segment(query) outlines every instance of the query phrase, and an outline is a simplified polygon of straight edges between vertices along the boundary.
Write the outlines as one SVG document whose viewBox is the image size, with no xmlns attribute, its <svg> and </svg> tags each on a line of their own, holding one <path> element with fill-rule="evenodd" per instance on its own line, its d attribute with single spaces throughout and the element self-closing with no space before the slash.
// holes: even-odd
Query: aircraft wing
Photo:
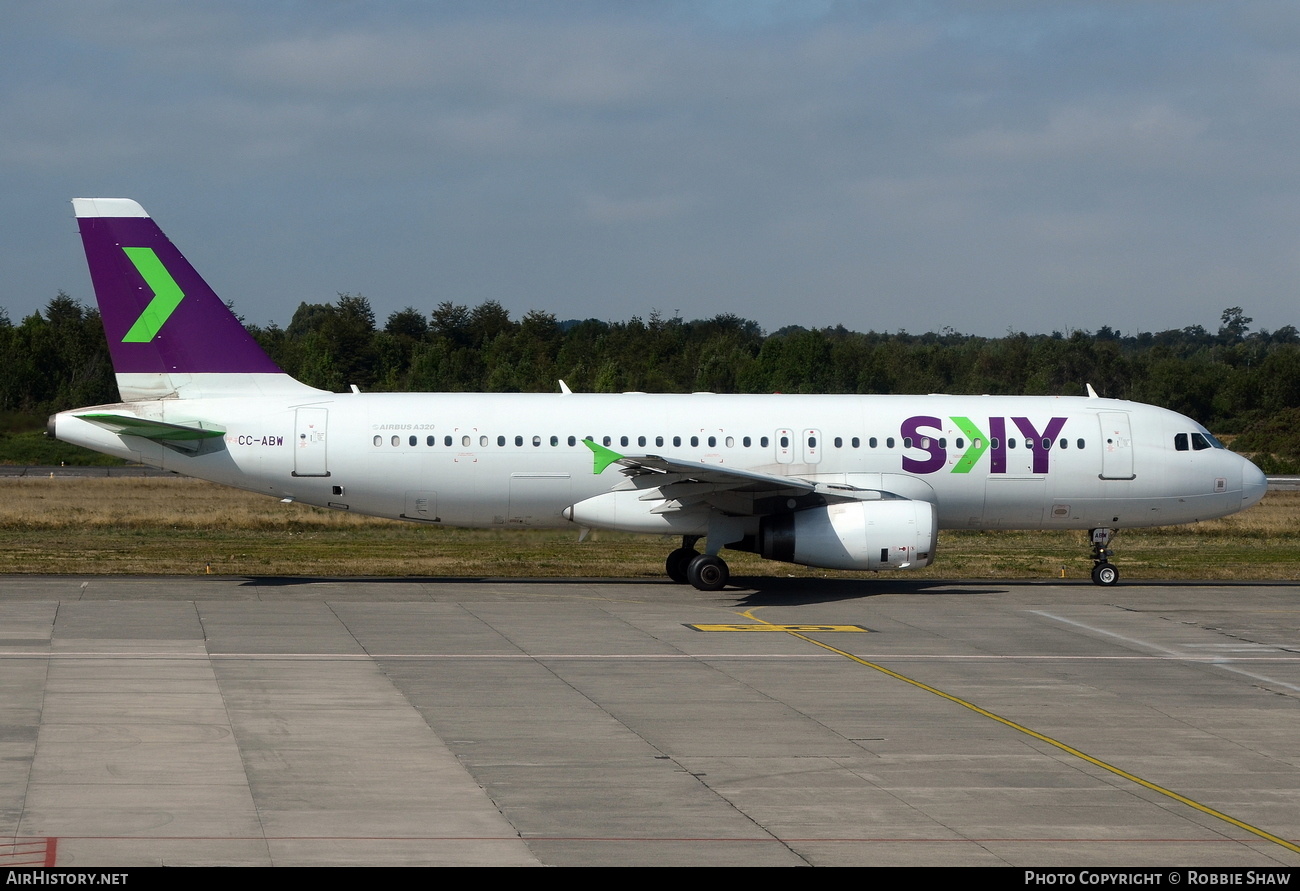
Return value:
<svg viewBox="0 0 1300 891">
<path fill-rule="evenodd" d="M 618 464 L 627 479 L 614 487 L 614 491 L 645 490 L 639 500 L 664 502 L 651 513 L 663 513 L 704 505 L 718 508 L 729 513 L 766 514 L 840 502 L 897 499 L 901 497 L 884 491 L 814 481 L 704 463 L 684 461 L 650 454 L 625 456 L 589 440 L 583 442 L 593 453 L 593 472 L 599 474 L 612 464 Z"/>
<path fill-rule="evenodd" d="M 120 435 L 130 435 L 158 441 L 165 445 L 190 451 L 197 450 L 204 440 L 224 436 L 224 430 L 203 427 L 200 421 L 190 426 L 140 418 L 136 416 L 107 413 L 88 413 L 75 416 L 81 419 L 105 428 Z"/>
</svg>

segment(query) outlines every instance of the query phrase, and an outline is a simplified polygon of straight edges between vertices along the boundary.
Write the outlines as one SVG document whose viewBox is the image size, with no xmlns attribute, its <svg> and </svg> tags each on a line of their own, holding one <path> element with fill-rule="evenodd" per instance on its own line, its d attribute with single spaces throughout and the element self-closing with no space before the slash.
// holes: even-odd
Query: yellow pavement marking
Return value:
<svg viewBox="0 0 1300 891">
<path fill-rule="evenodd" d="M 689 629 L 705 632 L 765 632 L 816 633 L 842 632 L 869 633 L 870 629 L 860 625 L 818 624 L 796 624 L 782 625 L 766 623 L 757 624 L 686 624 Z"/>
<path fill-rule="evenodd" d="M 1031 737 L 1150 790 L 1175 800 L 1207 815 L 1214 817 L 1296 853 L 1300 853 L 1300 846 L 1196 801 L 1087 754 L 1067 744 L 982 708 L 964 699 L 812 638 L 796 631 L 786 631 L 793 636 L 895 679 L 926 691 Z M 759 623 L 766 622 L 753 615 L 751 610 L 740 614 Z M 773 625 L 774 629 L 792 627 Z"/>
</svg>

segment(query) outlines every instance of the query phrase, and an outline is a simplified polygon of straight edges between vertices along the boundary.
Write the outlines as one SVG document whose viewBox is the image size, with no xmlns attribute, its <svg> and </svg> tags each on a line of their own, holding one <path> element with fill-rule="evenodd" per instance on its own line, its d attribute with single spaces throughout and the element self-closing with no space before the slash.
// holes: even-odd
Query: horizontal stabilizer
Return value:
<svg viewBox="0 0 1300 891">
<path fill-rule="evenodd" d="M 207 428 L 197 425 L 182 425 L 140 418 L 134 416 L 105 413 L 90 413 L 75 416 L 122 435 L 131 435 L 153 440 L 182 449 L 195 450 L 205 440 L 224 436 L 225 430 Z"/>
</svg>

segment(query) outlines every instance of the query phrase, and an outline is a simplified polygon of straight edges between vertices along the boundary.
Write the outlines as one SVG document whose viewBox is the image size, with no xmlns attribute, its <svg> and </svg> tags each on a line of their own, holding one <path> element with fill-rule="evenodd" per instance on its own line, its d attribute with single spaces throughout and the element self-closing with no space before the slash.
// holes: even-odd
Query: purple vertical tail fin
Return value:
<svg viewBox="0 0 1300 891">
<path fill-rule="evenodd" d="M 302 395 L 318 392 L 290 378 L 269 357 L 137 202 L 129 199 L 74 198 L 73 202 L 122 400 L 127 402 L 167 398 L 198 398 L 250 395 Z"/>
</svg>

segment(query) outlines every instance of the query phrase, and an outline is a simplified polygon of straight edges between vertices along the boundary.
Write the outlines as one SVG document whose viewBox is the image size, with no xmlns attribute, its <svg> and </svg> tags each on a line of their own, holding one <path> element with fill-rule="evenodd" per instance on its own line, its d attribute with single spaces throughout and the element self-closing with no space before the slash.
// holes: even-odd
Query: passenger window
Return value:
<svg viewBox="0 0 1300 891">
<path fill-rule="evenodd" d="M 664 444 L 664 437 L 660 435 L 655 437 L 655 443 L 656 447 L 662 447 Z"/>
<path fill-rule="evenodd" d="M 471 447 L 471 437 L 468 435 L 462 435 L 462 447 Z"/>
<path fill-rule="evenodd" d="M 612 440 L 610 436 L 604 436 L 602 444 L 607 447 L 612 444 Z"/>
<path fill-rule="evenodd" d="M 745 436 L 742 440 L 742 445 L 746 448 L 750 448 L 752 444 L 752 440 L 750 436 Z"/>
<path fill-rule="evenodd" d="M 523 437 L 520 435 L 516 435 L 514 441 L 515 447 L 523 447 Z"/>
<path fill-rule="evenodd" d="M 480 447 L 487 447 L 489 443 L 489 438 L 485 435 L 481 435 L 479 441 Z"/>
<path fill-rule="evenodd" d="M 833 441 L 834 447 L 838 449 L 843 447 L 843 441 L 841 437 L 835 437 Z"/>
<path fill-rule="evenodd" d="M 783 435 L 780 439 L 780 444 L 781 448 L 789 448 L 789 438 Z"/>
<path fill-rule="evenodd" d="M 995 450 L 999 448 L 1000 442 L 999 438 L 993 436 L 990 440 L 990 444 L 991 448 Z"/>
<path fill-rule="evenodd" d="M 376 446 L 381 446 L 382 442 L 382 436 L 376 434 L 373 439 L 373 444 Z"/>
<path fill-rule="evenodd" d="M 506 439 L 504 435 L 499 435 L 497 438 L 497 445 L 500 447 L 504 447 L 506 443 Z"/>
<path fill-rule="evenodd" d="M 964 440 L 961 436 L 955 439 L 955 448 L 960 449 L 964 449 Z"/>
<path fill-rule="evenodd" d="M 532 443 L 534 447 L 539 447 L 542 443 L 542 439 L 540 435 L 534 435 L 532 439 Z"/>
<path fill-rule="evenodd" d="M 639 447 L 643 447 L 647 445 L 647 440 L 645 436 L 639 436 L 637 442 Z"/>
<path fill-rule="evenodd" d="M 698 447 L 699 443 L 699 436 L 692 436 L 690 439 L 690 445 L 693 447 Z"/>
<path fill-rule="evenodd" d="M 1014 438 L 1007 441 L 1007 447 L 1010 449 L 1014 449 L 1016 446 L 1016 441 Z"/>
<path fill-rule="evenodd" d="M 807 447 L 814 450 L 817 446 L 817 442 L 816 437 L 809 436 L 807 442 Z"/>
<path fill-rule="evenodd" d="M 1085 446 L 1085 440 L 1081 438 L 1076 440 L 1076 447 L 1079 449 L 1083 449 Z"/>
<path fill-rule="evenodd" d="M 417 445 L 419 439 L 415 435 L 411 435 L 408 440 L 409 445 L 413 447 Z"/>
<path fill-rule="evenodd" d="M 850 442 L 852 448 L 857 449 L 860 447 L 861 443 L 859 437 L 853 437 Z"/>
<path fill-rule="evenodd" d="M 1066 449 L 1068 446 L 1068 439 L 1062 438 L 1059 442 L 1059 447 L 1062 449 Z"/>
<path fill-rule="evenodd" d="M 725 444 L 727 448 L 734 448 L 734 437 L 728 436 L 725 440 Z"/>
<path fill-rule="evenodd" d="M 912 439 L 909 437 L 905 437 L 903 440 L 903 447 L 906 449 L 910 449 L 912 446 Z"/>
<path fill-rule="evenodd" d="M 400 437 L 394 434 L 391 438 L 391 445 L 395 447 L 400 444 Z"/>
<path fill-rule="evenodd" d="M 567 439 L 567 444 L 571 447 L 576 446 L 576 436 L 570 435 Z"/>
<path fill-rule="evenodd" d="M 628 446 L 629 442 L 629 438 L 625 435 L 620 437 L 620 445 L 624 447 Z"/>
<path fill-rule="evenodd" d="M 1025 448 L 1031 450 L 1035 449 L 1035 443 L 1033 439 L 1025 438 Z"/>
<path fill-rule="evenodd" d="M 713 436 L 709 436 L 707 440 L 709 447 L 712 448 L 716 447 L 717 439 Z"/>
<path fill-rule="evenodd" d="M 681 447 L 681 436 L 673 436 L 672 442 L 674 447 Z"/>
<path fill-rule="evenodd" d="M 895 441 L 893 437 L 887 437 L 886 440 L 886 448 L 893 449 L 895 445 Z"/>
<path fill-rule="evenodd" d="M 559 445 L 559 437 L 555 435 L 552 435 L 549 440 L 552 447 L 555 447 Z"/>
<path fill-rule="evenodd" d="M 945 437 L 941 437 L 938 442 L 939 447 L 945 449 L 947 448 L 947 441 Z"/>
<path fill-rule="evenodd" d="M 868 441 L 869 448 L 874 449 L 878 448 L 878 439 L 875 437 L 871 437 Z"/>
<path fill-rule="evenodd" d="M 766 435 L 760 438 L 760 448 L 767 448 L 769 444 L 769 439 Z"/>
<path fill-rule="evenodd" d="M 444 446 L 448 447 L 452 446 L 453 440 L 451 435 L 444 435 Z"/>
</svg>

